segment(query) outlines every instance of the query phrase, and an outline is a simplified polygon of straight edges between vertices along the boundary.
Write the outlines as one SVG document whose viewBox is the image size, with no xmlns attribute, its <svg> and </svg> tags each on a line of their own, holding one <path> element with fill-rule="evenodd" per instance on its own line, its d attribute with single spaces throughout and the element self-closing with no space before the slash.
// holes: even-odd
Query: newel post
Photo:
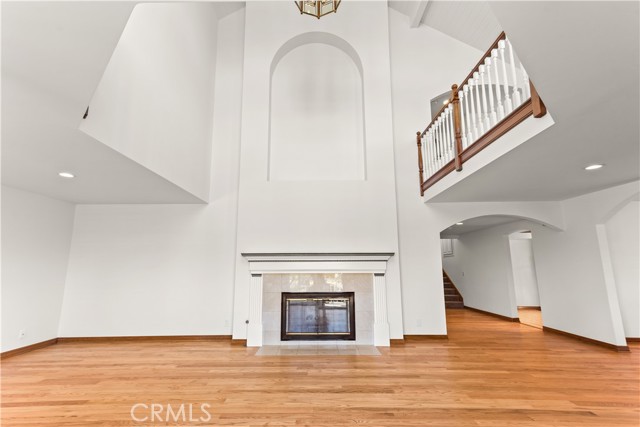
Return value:
<svg viewBox="0 0 640 427">
<path fill-rule="evenodd" d="M 533 113 L 534 118 L 538 118 L 543 117 L 547 112 L 546 106 L 541 99 L 531 80 L 529 80 Z"/>
<path fill-rule="evenodd" d="M 452 92 L 452 96 L 451 101 L 453 104 L 454 130 L 455 138 L 455 155 L 454 159 L 455 167 L 456 171 L 461 171 L 462 167 L 461 154 L 463 150 L 462 145 L 461 124 L 461 120 L 460 103 L 458 93 L 458 86 L 459 85 L 455 84 L 451 86 Z"/>
<path fill-rule="evenodd" d="M 416 134 L 417 145 L 418 151 L 419 176 L 420 194 L 422 196 L 424 196 L 423 184 L 424 180 L 423 159 L 422 152 L 422 146 L 421 139 L 422 133 L 418 131 Z"/>
</svg>

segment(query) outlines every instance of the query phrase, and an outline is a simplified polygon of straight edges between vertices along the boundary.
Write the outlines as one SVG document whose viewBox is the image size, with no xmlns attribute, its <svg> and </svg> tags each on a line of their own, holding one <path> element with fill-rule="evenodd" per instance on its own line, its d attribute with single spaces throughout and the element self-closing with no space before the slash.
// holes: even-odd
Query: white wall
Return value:
<svg viewBox="0 0 640 427">
<path fill-rule="evenodd" d="M 533 229 L 533 242 L 540 296 L 545 326 L 617 345 L 626 345 L 606 230 L 604 223 L 632 197 L 637 197 L 639 186 L 637 181 L 562 201 L 566 226 L 563 233 L 540 227 Z"/>
<path fill-rule="evenodd" d="M 74 205 L 2 185 L 2 284 L 1 288 L 2 306 L 2 330 L 1 351 L 6 351 L 58 337 L 57 336 L 64 289 L 74 216 Z M 26 332 L 24 338 L 20 339 L 18 333 L 22 330 Z"/>
<path fill-rule="evenodd" d="M 240 117 L 242 85 L 244 9 L 222 18 L 218 24 L 218 59 L 216 71 L 216 104 L 214 114 L 211 196 L 209 205 L 79 205 L 77 211 L 60 332 L 60 336 L 90 336 L 230 334 L 232 317 L 238 180 Z"/>
<path fill-rule="evenodd" d="M 516 306 L 539 307 L 540 303 L 533 251 L 532 238 L 531 233 L 514 233 L 509 238 L 509 242 L 515 295 Z"/>
<path fill-rule="evenodd" d="M 223 224 L 224 216 L 215 219 L 216 206 L 205 207 L 196 205 L 79 205 L 77 209 L 60 331 L 61 336 L 189 335 L 228 334 L 230 318 L 231 292 L 231 280 L 221 260 L 216 257 Z"/>
<path fill-rule="evenodd" d="M 242 252 L 394 252 L 387 271 L 388 308 L 392 339 L 401 337 L 403 332 L 400 281 L 398 266 L 398 242 L 395 199 L 394 161 L 391 107 L 391 87 L 389 58 L 388 7 L 385 2 L 353 3 L 341 8 L 339 13 L 320 20 L 291 13 L 291 4 L 284 2 L 246 2 L 246 17 L 242 141 L 236 282 L 234 302 L 234 338 L 245 338 L 249 304 L 249 264 L 238 254 Z M 362 63 L 367 180 L 334 181 L 267 181 L 269 118 L 269 89 L 271 64 L 286 43 L 308 32 L 331 34 L 315 38 L 316 42 L 337 38 L 356 52 Z M 312 68 L 300 72 L 315 72 Z"/>
<path fill-rule="evenodd" d="M 364 180 L 364 154 L 362 78 L 357 65 L 349 55 L 337 47 L 322 43 L 310 43 L 296 47 L 284 56 L 275 66 L 271 82 L 269 173 L 269 180 Z"/>
<path fill-rule="evenodd" d="M 89 117 L 81 123 L 80 129 L 203 200 L 209 196 L 213 95 L 215 68 L 217 19 L 213 4 L 195 3 L 143 3 L 136 6 L 90 103 Z"/>
<path fill-rule="evenodd" d="M 439 229 L 430 216 L 430 208 L 424 204 L 419 195 L 417 163 L 416 131 L 425 129 L 430 117 L 429 100 L 448 90 L 452 84 L 463 80 L 467 72 L 477 61 L 481 52 L 425 25 L 412 29 L 407 24 L 406 17 L 390 8 L 389 18 L 395 162 L 399 241 L 401 256 L 400 263 L 403 298 L 402 304 L 405 334 L 446 334 L 446 326 L 440 257 Z"/>
<path fill-rule="evenodd" d="M 605 223 L 617 293 L 625 333 L 625 337 L 640 337 L 640 252 L 639 246 L 640 236 L 639 224 L 640 216 L 640 203 L 636 201 L 631 201 Z"/>
</svg>

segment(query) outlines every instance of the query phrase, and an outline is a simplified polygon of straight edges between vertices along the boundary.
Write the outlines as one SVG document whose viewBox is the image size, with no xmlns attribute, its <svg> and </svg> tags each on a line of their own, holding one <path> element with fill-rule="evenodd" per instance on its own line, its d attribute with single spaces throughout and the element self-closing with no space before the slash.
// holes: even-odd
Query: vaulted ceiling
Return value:
<svg viewBox="0 0 640 427">
<path fill-rule="evenodd" d="M 639 130 L 639 6 L 637 2 L 509 2 L 389 1 L 390 8 L 406 15 L 409 26 L 428 25 L 483 51 L 502 28 L 507 32 L 556 123 L 551 128 L 439 195 L 434 201 L 560 200 L 639 178 L 640 139 Z M 114 49 L 135 2 L 2 2 L 2 142 L 2 182 L 6 184 L 78 203 L 200 203 L 199 199 L 122 155 L 78 131 L 78 125 Z M 57 172 L 71 167 L 92 180 L 60 181 Z M 242 7 L 245 2 L 221 2 L 216 4 L 221 17 Z M 606 163 L 605 168 L 588 174 L 583 168 L 588 163 Z"/>
<path fill-rule="evenodd" d="M 123 155 L 90 137 L 77 128 L 115 48 L 135 4 L 130 2 L 2 2 L 2 183 L 7 185 L 64 200 L 80 203 L 202 203 L 199 199 Z M 59 171 L 74 171 L 76 179 L 71 180 L 58 177 Z"/>
<path fill-rule="evenodd" d="M 484 201 L 514 201 L 561 200 L 640 179 L 640 37 L 640 3 L 634 2 L 535 2 L 491 2 L 490 7 L 512 42 L 555 122 L 553 126 L 434 198 L 433 202 Z M 605 168 L 587 172 L 583 167 L 595 163 L 605 164 Z"/>
</svg>

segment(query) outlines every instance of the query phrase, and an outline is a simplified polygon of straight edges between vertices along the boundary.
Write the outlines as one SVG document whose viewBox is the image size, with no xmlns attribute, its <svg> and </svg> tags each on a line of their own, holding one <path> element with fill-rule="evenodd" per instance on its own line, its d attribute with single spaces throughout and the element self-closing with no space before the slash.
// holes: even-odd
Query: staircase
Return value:
<svg viewBox="0 0 640 427">
<path fill-rule="evenodd" d="M 460 308 L 464 308 L 463 298 L 445 271 L 443 269 L 443 279 L 445 302 L 445 308 L 450 309 Z"/>
</svg>

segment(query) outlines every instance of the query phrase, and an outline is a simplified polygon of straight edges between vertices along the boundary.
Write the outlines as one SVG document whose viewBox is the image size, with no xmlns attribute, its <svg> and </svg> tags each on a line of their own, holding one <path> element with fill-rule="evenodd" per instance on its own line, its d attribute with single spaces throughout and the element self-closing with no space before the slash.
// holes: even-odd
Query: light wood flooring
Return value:
<svg viewBox="0 0 640 427">
<path fill-rule="evenodd" d="M 414 341 L 381 350 L 382 356 L 320 356 L 254 357 L 255 350 L 219 341 L 166 341 L 87 343 L 63 343 L 5 360 L 2 364 L 2 426 L 118 426 L 139 425 L 276 426 L 485 426 L 498 427 L 547 426 L 639 426 L 639 403 L 640 347 L 632 343 L 631 352 L 621 353 L 516 323 L 501 320 L 479 313 L 459 309 L 448 311 L 449 339 Z M 211 404 L 212 421 L 203 423 L 133 423 L 130 416 L 131 405 L 151 402 L 165 404 Z"/>
<path fill-rule="evenodd" d="M 518 307 L 518 314 L 520 323 L 540 329 L 544 328 L 543 327 L 542 313 L 539 309 L 535 308 L 522 308 Z"/>
</svg>

